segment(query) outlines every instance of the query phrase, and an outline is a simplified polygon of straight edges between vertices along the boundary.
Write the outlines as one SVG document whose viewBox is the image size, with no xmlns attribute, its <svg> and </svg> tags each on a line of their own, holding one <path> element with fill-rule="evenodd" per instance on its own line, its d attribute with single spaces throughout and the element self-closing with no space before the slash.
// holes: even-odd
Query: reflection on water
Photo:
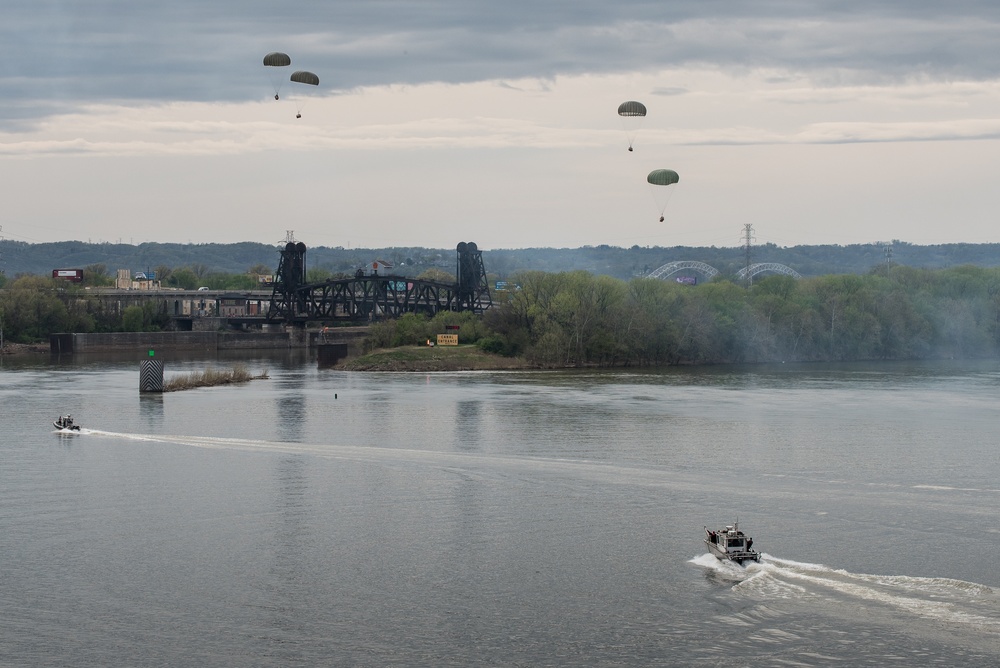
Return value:
<svg viewBox="0 0 1000 668">
<path fill-rule="evenodd" d="M 483 403 L 479 400 L 460 400 L 456 402 L 454 423 L 456 432 L 456 445 L 459 450 L 472 452 L 478 450 L 480 432 L 485 426 L 481 419 L 480 413 Z"/>
<path fill-rule="evenodd" d="M 138 392 L 139 402 L 140 414 L 147 429 L 152 432 L 157 432 L 161 430 L 164 420 L 164 398 L 162 393 L 158 393 Z"/>
</svg>

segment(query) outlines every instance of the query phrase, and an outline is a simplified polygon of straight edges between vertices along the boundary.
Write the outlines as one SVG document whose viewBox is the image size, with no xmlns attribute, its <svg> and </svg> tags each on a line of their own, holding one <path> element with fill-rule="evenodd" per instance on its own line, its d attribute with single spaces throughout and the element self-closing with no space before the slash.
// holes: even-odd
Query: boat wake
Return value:
<svg viewBox="0 0 1000 668">
<path fill-rule="evenodd" d="M 732 592 L 759 600 L 793 599 L 827 604 L 842 603 L 848 611 L 857 609 L 860 602 L 863 608 L 878 610 L 880 615 L 913 616 L 944 623 L 974 628 L 991 634 L 1000 634 L 1000 595 L 990 586 L 953 579 L 891 575 L 859 574 L 822 565 L 782 559 L 765 553 L 759 563 L 749 563 L 743 566 L 721 561 L 706 553 L 690 561 L 711 571 L 719 580 L 732 582 Z"/>
<path fill-rule="evenodd" d="M 278 454 L 298 454 L 330 459 L 391 465 L 415 465 L 478 471 L 502 471 L 535 475 L 541 471 L 590 479 L 599 479 L 617 482 L 626 481 L 633 485 L 663 485 L 668 479 L 675 488 L 680 485 L 700 486 L 701 482 L 685 482 L 670 471 L 617 465 L 597 461 L 482 452 L 463 452 L 338 443 L 284 442 L 211 436 L 128 433 L 84 429 L 82 433 L 135 442 L 160 443 L 199 448 Z"/>
</svg>

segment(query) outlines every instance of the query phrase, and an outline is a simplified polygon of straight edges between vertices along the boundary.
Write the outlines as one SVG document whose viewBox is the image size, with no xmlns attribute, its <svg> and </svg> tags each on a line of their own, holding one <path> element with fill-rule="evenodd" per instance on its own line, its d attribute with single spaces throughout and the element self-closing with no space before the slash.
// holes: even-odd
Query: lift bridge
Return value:
<svg viewBox="0 0 1000 668">
<path fill-rule="evenodd" d="M 266 320 L 300 324 L 310 321 L 370 321 L 387 318 L 396 318 L 406 313 L 435 314 L 442 311 L 472 311 L 481 313 L 491 306 L 492 302 L 481 252 L 473 241 L 457 244 L 457 281 L 453 284 L 389 275 L 379 275 L 377 262 L 369 273 L 359 269 L 353 278 L 306 283 L 306 247 L 304 243 L 289 241 L 280 252 L 280 258 Z"/>
</svg>

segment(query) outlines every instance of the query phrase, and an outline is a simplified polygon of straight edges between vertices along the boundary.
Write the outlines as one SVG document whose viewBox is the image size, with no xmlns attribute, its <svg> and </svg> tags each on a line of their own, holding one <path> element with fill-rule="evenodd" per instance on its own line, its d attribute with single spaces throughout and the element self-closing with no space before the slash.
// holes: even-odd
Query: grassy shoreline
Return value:
<svg viewBox="0 0 1000 668">
<path fill-rule="evenodd" d="M 411 371 L 418 372 L 438 371 L 505 370 L 532 369 L 539 368 L 520 357 L 505 357 L 484 352 L 474 345 L 460 345 L 458 346 L 410 346 L 376 350 L 368 354 L 348 360 L 339 368 L 351 371 Z"/>
<path fill-rule="evenodd" d="M 165 381 L 163 385 L 163 392 L 177 391 L 202 387 L 207 387 L 230 384 L 245 383 L 255 379 L 268 379 L 269 375 L 266 370 L 254 377 L 244 365 L 238 365 L 228 369 L 209 369 L 199 372 L 193 372 L 173 377 Z"/>
</svg>

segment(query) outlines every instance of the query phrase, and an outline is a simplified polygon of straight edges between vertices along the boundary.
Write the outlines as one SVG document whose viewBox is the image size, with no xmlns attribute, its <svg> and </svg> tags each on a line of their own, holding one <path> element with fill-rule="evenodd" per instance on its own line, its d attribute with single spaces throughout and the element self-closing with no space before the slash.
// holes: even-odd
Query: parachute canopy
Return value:
<svg viewBox="0 0 1000 668">
<path fill-rule="evenodd" d="M 631 153 L 633 149 L 633 143 L 636 135 L 643 122 L 647 112 L 645 105 L 636 101 L 627 101 L 620 104 L 618 108 L 618 115 L 619 115 L 628 140 L 628 149 Z"/>
<path fill-rule="evenodd" d="M 618 115 L 624 117 L 645 117 L 647 112 L 645 105 L 636 101 L 627 101 L 618 106 Z"/>
<path fill-rule="evenodd" d="M 305 71 L 294 71 L 290 77 L 290 81 L 309 85 L 318 86 L 319 84 L 319 79 L 317 75 L 311 72 Z"/>
<path fill-rule="evenodd" d="M 271 67 L 283 67 L 291 65 L 291 59 L 287 54 L 279 52 L 272 52 L 265 55 L 263 59 L 263 65 Z"/>
<path fill-rule="evenodd" d="M 662 187 L 679 183 L 679 175 L 675 171 L 668 169 L 657 169 L 649 173 L 647 177 L 647 181 L 650 185 L 652 194 L 660 213 L 659 221 L 664 222 L 664 213 L 671 196 L 675 188 L 666 188 Z"/>
<path fill-rule="evenodd" d="M 263 64 L 268 72 L 268 76 L 274 89 L 274 96 L 275 100 L 279 99 L 280 89 L 284 79 L 283 73 L 279 70 L 274 68 L 285 67 L 291 65 L 291 59 L 287 54 L 279 52 L 272 52 L 265 55 L 263 59 Z"/>
<path fill-rule="evenodd" d="M 290 77 L 290 81 L 293 82 L 310 86 L 319 86 L 319 77 L 314 73 L 306 71 L 294 71 Z M 297 110 L 296 118 L 301 118 L 302 114 L 302 110 L 305 103 L 305 98 L 309 96 L 303 94 L 298 94 L 294 96 Z"/>
<path fill-rule="evenodd" d="M 679 175 L 675 171 L 667 169 L 658 169 L 651 171 L 647 177 L 647 182 L 650 184 L 660 186 L 666 186 L 678 183 L 679 181 Z"/>
</svg>

